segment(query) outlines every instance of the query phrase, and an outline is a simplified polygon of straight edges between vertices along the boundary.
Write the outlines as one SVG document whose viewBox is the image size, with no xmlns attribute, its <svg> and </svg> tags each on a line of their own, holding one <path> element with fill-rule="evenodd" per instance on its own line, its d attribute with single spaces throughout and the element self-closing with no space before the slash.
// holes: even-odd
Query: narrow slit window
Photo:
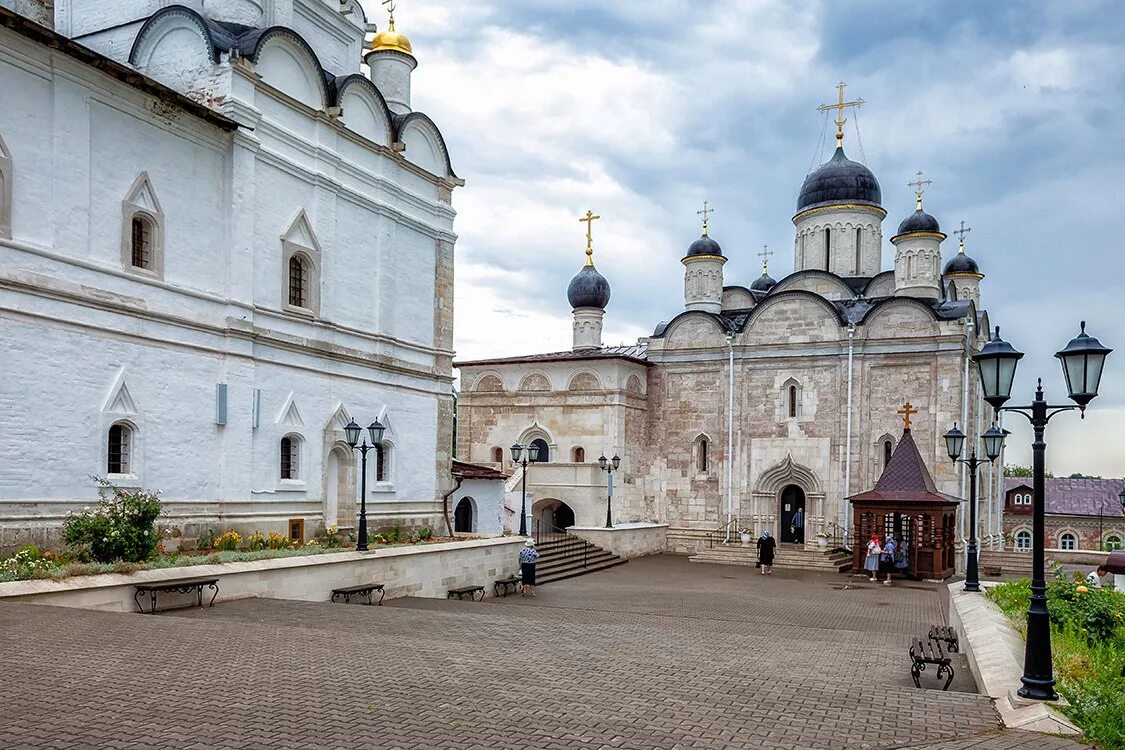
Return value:
<svg viewBox="0 0 1125 750">
<path fill-rule="evenodd" d="M 708 459 L 709 461 L 708 451 L 709 445 L 707 439 L 699 440 L 699 457 L 698 464 L 700 473 L 708 471 Z"/>
<path fill-rule="evenodd" d="M 855 239 L 855 273 L 858 277 L 861 272 L 862 250 L 862 229 L 857 227 Z"/>
<path fill-rule="evenodd" d="M 108 438 L 108 451 L 107 472 L 111 474 L 129 474 L 130 451 L 131 445 L 131 430 L 126 425 L 116 424 L 110 427 Z"/>
<path fill-rule="evenodd" d="M 824 263 L 824 270 L 829 270 L 830 266 L 831 240 L 831 228 L 825 228 L 824 247 L 825 252 L 824 255 L 825 260 Z"/>
<path fill-rule="evenodd" d="M 374 445 L 375 467 L 375 481 L 380 482 L 386 481 L 386 458 L 387 452 L 382 444 Z"/>
<path fill-rule="evenodd" d="M 788 408 L 788 417 L 793 418 L 797 417 L 797 407 L 798 403 L 797 394 L 797 387 L 794 385 L 790 385 L 787 390 Z"/>
<path fill-rule="evenodd" d="M 886 469 L 890 462 L 893 451 L 893 446 L 891 440 L 886 440 L 883 444 L 883 454 L 882 461 L 884 470 Z"/>
<path fill-rule="evenodd" d="M 306 280 L 305 265 L 301 258 L 297 256 L 292 256 L 289 262 L 289 304 L 296 307 L 307 307 L 307 287 Z"/>
<path fill-rule="evenodd" d="M 134 267 L 144 269 L 150 269 L 152 262 L 152 224 L 142 216 L 133 216 L 131 223 L 131 262 Z"/>
<path fill-rule="evenodd" d="M 292 480 L 298 478 L 299 467 L 298 464 L 298 441 L 290 437 L 284 437 L 281 441 L 280 470 L 280 475 L 281 479 Z"/>
</svg>

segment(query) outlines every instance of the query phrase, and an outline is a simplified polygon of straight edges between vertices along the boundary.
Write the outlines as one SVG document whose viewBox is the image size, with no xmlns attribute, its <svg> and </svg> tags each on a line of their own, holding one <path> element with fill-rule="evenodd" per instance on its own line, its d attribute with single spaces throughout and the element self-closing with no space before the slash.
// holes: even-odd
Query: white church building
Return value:
<svg viewBox="0 0 1125 750">
<path fill-rule="evenodd" d="M 383 444 L 369 454 L 366 501 L 372 524 L 439 525 L 443 494 L 449 490 L 452 422 L 453 188 L 459 185 L 439 130 L 427 116 L 411 109 L 410 76 L 417 63 L 408 38 L 390 25 L 377 35 L 356 0 L 132 0 L 0 0 L 0 228 L 0 456 L 0 546 L 51 541 L 67 512 L 95 500 L 100 475 L 121 486 L 160 490 L 170 518 L 187 535 L 229 528 L 311 535 L 322 526 L 354 527 L 358 502 L 358 455 L 344 443 L 343 424 L 378 420 L 387 427 Z"/>
</svg>

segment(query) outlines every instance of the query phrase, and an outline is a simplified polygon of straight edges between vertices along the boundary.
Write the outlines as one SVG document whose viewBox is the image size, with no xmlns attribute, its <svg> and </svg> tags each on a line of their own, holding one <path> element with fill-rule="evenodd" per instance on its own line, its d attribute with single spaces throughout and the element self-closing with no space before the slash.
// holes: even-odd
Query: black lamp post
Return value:
<svg viewBox="0 0 1125 750">
<path fill-rule="evenodd" d="M 979 592 L 977 521 L 977 470 L 981 464 L 994 461 L 1001 453 L 1006 433 L 994 425 L 980 437 L 984 447 L 986 458 L 977 458 L 975 445 L 971 450 L 970 456 L 967 460 L 960 458 L 966 437 L 955 425 L 944 437 L 947 445 L 947 452 L 953 462 L 967 464 L 970 474 L 970 535 L 968 543 L 968 557 L 966 565 L 966 577 L 964 591 Z"/>
<path fill-rule="evenodd" d="M 612 528 L 611 517 L 611 510 L 613 491 L 613 472 L 619 468 L 621 460 L 619 455 L 615 454 L 612 459 L 608 459 L 603 455 L 599 457 L 598 462 L 599 466 L 602 470 L 607 472 L 607 509 L 606 524 L 605 528 Z"/>
<path fill-rule="evenodd" d="M 1048 607 L 1046 593 L 1044 547 L 1045 523 L 1045 450 L 1044 431 L 1050 419 L 1057 414 L 1077 408 L 1084 415 L 1085 406 L 1096 397 L 1105 359 L 1112 350 L 1086 334 L 1083 320 L 1080 334 L 1055 355 L 1061 362 L 1070 399 L 1077 405 L 1049 405 L 1044 397 L 1040 378 L 1033 402 L 1029 406 L 1004 407 L 1010 397 L 1016 366 L 1023 355 L 999 337 L 999 327 L 994 337 L 972 358 L 978 364 L 984 397 L 997 411 L 1012 411 L 1027 417 L 1033 428 L 1033 573 L 1027 623 L 1024 671 L 1018 693 L 1022 697 L 1043 700 L 1057 700 L 1053 677 Z"/>
<path fill-rule="evenodd" d="M 368 551 L 367 525 L 365 501 L 366 499 L 367 453 L 382 442 L 382 438 L 385 428 L 377 419 L 371 423 L 368 428 L 372 444 L 368 445 L 365 437 L 361 445 L 359 443 L 362 429 L 353 419 L 344 428 L 348 445 L 354 449 L 358 449 L 361 453 L 361 490 L 360 497 L 361 503 L 358 534 L 357 551 Z"/>
<path fill-rule="evenodd" d="M 521 465 L 523 469 L 521 480 L 522 488 L 520 523 L 519 536 L 527 536 L 526 511 L 526 489 L 527 467 L 528 463 L 537 461 L 539 456 L 539 447 L 534 442 L 525 447 L 517 443 L 511 446 L 511 455 L 514 464 Z"/>
</svg>

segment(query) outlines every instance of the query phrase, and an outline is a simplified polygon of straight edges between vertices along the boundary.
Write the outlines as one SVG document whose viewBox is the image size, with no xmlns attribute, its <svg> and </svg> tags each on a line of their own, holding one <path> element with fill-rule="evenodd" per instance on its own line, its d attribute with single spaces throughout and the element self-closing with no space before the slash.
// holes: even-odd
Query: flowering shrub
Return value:
<svg viewBox="0 0 1125 750">
<path fill-rule="evenodd" d="M 265 537 L 259 532 L 255 532 L 246 538 L 246 549 L 253 551 L 257 551 L 266 549 L 267 545 Z"/>
<path fill-rule="evenodd" d="M 267 548 L 275 550 L 283 549 L 287 549 L 292 546 L 291 542 L 287 536 L 274 532 L 270 532 L 266 540 L 266 544 Z"/>
<path fill-rule="evenodd" d="M 156 493 L 143 490 L 130 491 L 118 487 L 101 477 L 94 477 L 99 485 L 99 501 L 96 507 L 88 506 L 76 513 L 68 514 L 63 530 L 63 539 L 67 544 L 77 547 L 96 561 L 106 563 L 121 560 L 128 562 L 140 562 L 152 557 L 160 538 L 155 523 L 161 512 L 161 503 Z"/>
<path fill-rule="evenodd" d="M 225 533 L 216 538 L 214 542 L 214 549 L 221 551 L 231 551 L 236 550 L 242 541 L 242 537 L 237 532 L 232 530 Z"/>
<path fill-rule="evenodd" d="M 57 564 L 50 552 L 41 553 L 35 545 L 27 545 L 18 549 L 13 556 L 0 561 L 0 581 L 22 580 L 51 577 L 61 573 L 61 569 Z"/>
</svg>

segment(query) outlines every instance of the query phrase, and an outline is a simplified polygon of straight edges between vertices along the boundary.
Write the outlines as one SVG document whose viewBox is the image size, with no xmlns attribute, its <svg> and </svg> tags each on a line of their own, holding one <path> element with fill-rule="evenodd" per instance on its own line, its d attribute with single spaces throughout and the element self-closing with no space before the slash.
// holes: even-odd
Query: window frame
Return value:
<svg viewBox="0 0 1125 750">
<path fill-rule="evenodd" d="M 319 318 L 321 310 L 321 288 L 322 252 L 307 214 L 301 209 L 280 239 L 282 251 L 280 272 L 281 278 L 280 303 L 283 311 L 307 318 Z M 306 304 L 299 306 L 290 303 L 291 261 L 296 255 L 301 260 L 304 274 L 304 287 L 307 294 Z M 303 240 L 298 242 L 291 238 Z"/>
<path fill-rule="evenodd" d="M 575 446 L 572 450 L 572 454 L 571 458 L 573 463 L 586 463 L 584 446 Z"/>
<path fill-rule="evenodd" d="M 1079 539 L 1077 533 L 1069 530 L 1064 530 L 1057 536 L 1058 549 L 1065 551 L 1077 551 L 1079 548 Z M 1064 539 L 1068 537 L 1073 541 L 1073 546 L 1069 547 Z"/>
<path fill-rule="evenodd" d="M 124 420 L 116 420 L 111 424 L 106 432 L 106 460 L 104 464 L 107 477 L 134 477 L 135 435 L 135 429 L 132 424 Z M 117 449 L 117 471 L 113 471 L 114 451 L 114 430 L 118 430 L 119 442 Z"/>
<path fill-rule="evenodd" d="M 11 155 L 2 137 L 0 137 L 0 238 L 7 239 L 12 239 L 13 187 L 13 161 Z"/>
<path fill-rule="evenodd" d="M 275 444 L 278 448 L 276 456 L 277 480 L 279 489 L 286 490 L 301 490 L 307 487 L 306 473 L 305 440 L 301 434 L 294 432 L 288 432 L 281 436 Z M 289 441 L 290 448 L 289 465 L 289 477 L 284 477 L 285 462 L 284 447 L 285 441 Z"/>
<path fill-rule="evenodd" d="M 166 231 L 165 216 L 154 188 L 147 172 L 141 172 L 135 180 L 122 202 L 121 253 L 121 261 L 125 271 L 129 273 L 163 281 L 165 271 L 164 250 Z M 134 220 L 145 221 L 149 226 L 149 264 L 144 266 L 134 265 Z M 146 191 L 151 200 L 152 205 L 142 204 L 142 196 Z"/>
<path fill-rule="evenodd" d="M 1031 550 L 1033 541 L 1031 532 L 1025 529 L 1020 529 L 1013 536 L 1013 543 L 1016 550 L 1021 551 Z M 1026 539 L 1027 543 L 1026 546 L 1021 544 L 1021 539 Z"/>
</svg>

